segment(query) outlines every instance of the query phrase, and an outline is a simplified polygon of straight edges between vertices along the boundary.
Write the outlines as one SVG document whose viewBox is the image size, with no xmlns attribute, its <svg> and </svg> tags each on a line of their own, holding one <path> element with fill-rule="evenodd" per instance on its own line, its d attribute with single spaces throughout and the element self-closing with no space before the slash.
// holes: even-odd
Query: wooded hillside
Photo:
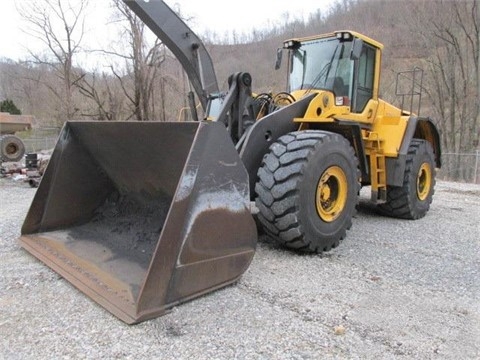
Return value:
<svg viewBox="0 0 480 360">
<path fill-rule="evenodd" d="M 284 91 L 286 80 L 285 70 L 274 71 L 275 52 L 284 39 L 350 28 L 384 43 L 383 70 L 381 81 L 381 97 L 398 105 L 400 100 L 395 96 L 396 73 L 418 67 L 424 70 L 421 115 L 431 117 L 439 128 L 444 152 L 463 153 L 475 151 L 479 147 L 480 129 L 480 5 L 474 0 L 459 1 L 437 0 L 340 0 L 328 11 L 320 9 L 308 19 L 298 20 L 293 13 L 288 16 L 292 21 L 272 27 L 267 31 L 252 30 L 250 34 L 236 34 L 230 43 L 221 40 L 223 34 L 206 34 L 204 40 L 215 64 L 218 83 L 225 91 L 227 77 L 234 72 L 245 71 L 252 73 L 254 91 Z M 24 17 L 32 26 L 32 35 L 44 38 L 45 54 L 32 54 L 24 61 L 12 61 L 4 58 L 0 63 L 0 100 L 10 99 L 25 113 L 36 115 L 40 124 L 60 126 L 66 119 L 137 120 L 175 120 L 188 118 L 187 104 L 185 95 L 189 88 L 185 75 L 177 62 L 159 41 L 152 43 L 145 38 L 146 28 L 120 0 L 113 0 L 115 15 L 122 26 L 122 42 L 109 49 L 102 49 L 106 55 L 102 70 L 92 71 L 79 68 L 75 59 L 81 55 L 81 20 L 85 15 L 84 7 L 64 8 L 64 12 L 53 11 L 66 4 L 59 0 L 45 0 L 31 3 L 24 9 Z M 63 22 L 66 34 L 56 34 L 46 21 L 51 17 Z M 460 179 L 467 175 L 460 172 L 453 177 Z"/>
</svg>

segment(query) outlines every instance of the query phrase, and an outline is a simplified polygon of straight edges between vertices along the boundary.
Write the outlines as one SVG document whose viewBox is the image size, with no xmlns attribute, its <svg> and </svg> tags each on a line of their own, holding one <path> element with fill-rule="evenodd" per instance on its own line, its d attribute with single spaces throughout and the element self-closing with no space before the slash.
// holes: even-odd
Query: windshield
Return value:
<svg viewBox="0 0 480 360">
<path fill-rule="evenodd" d="M 291 56 L 291 64 L 289 82 L 289 91 L 304 89 L 316 89 L 329 90 L 334 92 L 336 96 L 346 96 L 351 97 L 353 72 L 353 61 L 350 57 L 351 52 L 352 42 L 342 42 L 334 37 L 309 41 L 301 43 L 300 47 L 292 51 Z"/>
</svg>

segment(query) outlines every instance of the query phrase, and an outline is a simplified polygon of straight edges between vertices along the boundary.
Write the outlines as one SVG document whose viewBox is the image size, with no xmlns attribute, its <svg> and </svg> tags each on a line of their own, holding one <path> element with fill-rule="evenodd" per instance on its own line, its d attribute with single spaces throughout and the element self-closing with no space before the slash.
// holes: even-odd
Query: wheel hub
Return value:
<svg viewBox="0 0 480 360">
<path fill-rule="evenodd" d="M 430 165 L 427 163 L 423 163 L 420 168 L 418 173 L 417 178 L 416 186 L 417 196 L 419 200 L 423 201 L 427 198 L 430 191 L 432 179 L 432 175 Z"/>
<path fill-rule="evenodd" d="M 11 144 L 7 145 L 6 149 L 6 153 L 9 155 L 13 155 L 14 154 L 18 151 L 18 147 L 14 144 Z"/>
<path fill-rule="evenodd" d="M 325 170 L 325 171 L 321 176 L 317 185 L 316 198 L 316 206 L 317 212 L 321 219 L 326 222 L 331 222 L 338 218 L 342 212 L 345 206 L 347 198 L 348 188 L 347 178 L 343 170 L 337 166 L 331 166 Z"/>
</svg>

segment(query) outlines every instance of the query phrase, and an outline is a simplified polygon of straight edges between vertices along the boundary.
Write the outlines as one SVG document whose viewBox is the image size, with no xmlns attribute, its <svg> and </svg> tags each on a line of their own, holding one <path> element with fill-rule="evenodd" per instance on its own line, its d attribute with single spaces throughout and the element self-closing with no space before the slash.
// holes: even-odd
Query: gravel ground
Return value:
<svg viewBox="0 0 480 360">
<path fill-rule="evenodd" d="M 0 178 L 0 358 L 11 359 L 103 358 L 216 359 L 321 359 L 325 358 L 356 359 L 480 359 L 480 185 L 438 182 L 431 210 L 425 218 L 417 221 L 398 220 L 379 216 L 367 202 L 368 194 L 363 192 L 360 210 L 347 237 L 338 248 L 324 255 L 298 255 L 261 241 L 251 266 L 238 283 L 175 308 L 165 316 L 133 326 L 127 326 L 90 300 L 55 273 L 19 247 L 17 240 L 21 226 L 35 191 L 26 184 Z"/>
</svg>

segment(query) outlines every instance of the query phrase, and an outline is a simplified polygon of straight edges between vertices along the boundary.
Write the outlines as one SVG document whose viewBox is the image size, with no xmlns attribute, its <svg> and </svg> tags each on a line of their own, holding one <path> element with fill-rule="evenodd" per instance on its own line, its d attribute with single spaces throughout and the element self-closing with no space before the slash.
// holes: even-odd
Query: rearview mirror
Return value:
<svg viewBox="0 0 480 360">
<path fill-rule="evenodd" d="M 276 70 L 280 69 L 282 61 L 282 58 L 283 52 L 281 48 L 278 48 L 277 51 L 276 55 L 275 70 Z"/>
<path fill-rule="evenodd" d="M 363 40 L 356 38 L 355 38 L 353 42 L 351 54 L 350 58 L 352 59 L 350 60 L 359 60 L 360 57 L 362 52 L 363 46 Z"/>
</svg>

